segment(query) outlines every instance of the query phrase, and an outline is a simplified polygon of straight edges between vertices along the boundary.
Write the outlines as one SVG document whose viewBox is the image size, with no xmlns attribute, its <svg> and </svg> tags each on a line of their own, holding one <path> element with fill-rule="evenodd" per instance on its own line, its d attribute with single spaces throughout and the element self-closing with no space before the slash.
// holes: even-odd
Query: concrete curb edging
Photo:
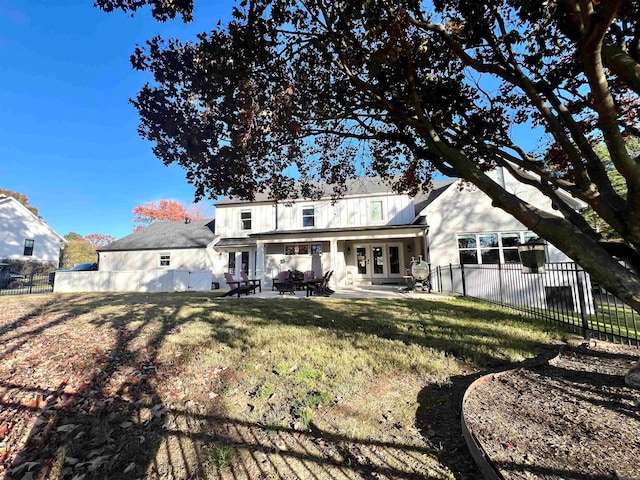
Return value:
<svg viewBox="0 0 640 480">
<path fill-rule="evenodd" d="M 477 379 L 468 387 L 463 396 L 461 414 L 461 425 L 464 438 L 471 455 L 481 473 L 484 480 L 506 480 L 496 466 L 486 453 L 478 439 L 468 426 L 466 419 L 466 405 L 469 395 L 479 386 L 485 383 L 494 381 L 498 378 L 504 375 L 516 372 L 525 366 L 525 365 L 499 372 L 487 374 Z M 548 358 L 534 359 L 525 363 L 528 368 L 542 366 L 548 364 L 554 365 L 564 349 L 564 345 L 553 358 Z"/>
</svg>

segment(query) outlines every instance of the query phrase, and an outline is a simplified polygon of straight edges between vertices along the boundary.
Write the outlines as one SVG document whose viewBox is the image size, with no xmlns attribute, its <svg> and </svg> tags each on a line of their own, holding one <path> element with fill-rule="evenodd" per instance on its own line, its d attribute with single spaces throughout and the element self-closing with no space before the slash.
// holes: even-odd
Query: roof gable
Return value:
<svg viewBox="0 0 640 480">
<path fill-rule="evenodd" d="M 162 249 L 179 248 L 205 248 L 217 238 L 215 234 L 215 219 L 206 219 L 204 220 L 193 220 L 189 222 L 181 221 L 163 221 L 154 223 L 97 250 L 100 251 L 116 251 Z"/>
<path fill-rule="evenodd" d="M 25 214 L 33 220 L 33 222 L 43 226 L 48 230 L 59 240 L 62 242 L 66 242 L 66 240 L 44 221 L 32 212 L 16 199 L 13 197 L 6 195 L 0 195 L 0 207 L 5 206 L 9 208 L 20 211 Z"/>
</svg>

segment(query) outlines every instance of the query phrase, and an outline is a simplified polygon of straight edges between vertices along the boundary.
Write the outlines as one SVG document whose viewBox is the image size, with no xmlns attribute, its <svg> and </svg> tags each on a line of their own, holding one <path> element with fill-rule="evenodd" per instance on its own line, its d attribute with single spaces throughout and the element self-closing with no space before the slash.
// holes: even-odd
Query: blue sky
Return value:
<svg viewBox="0 0 640 480">
<path fill-rule="evenodd" d="M 196 2 L 195 22 L 186 26 L 181 20 L 164 23 L 155 22 L 146 9 L 132 18 L 120 12 L 107 14 L 93 7 L 93 0 L 0 0 L 0 187 L 25 193 L 49 225 L 62 235 L 72 231 L 82 234 L 105 233 L 119 238 L 132 232 L 133 227 L 131 210 L 142 203 L 164 199 L 180 200 L 187 204 L 193 202 L 193 188 L 185 181 L 185 171 L 176 166 L 166 167 L 151 152 L 152 144 L 137 135 L 138 113 L 128 102 L 148 79 L 146 74 L 131 69 L 129 58 L 136 44 L 159 34 L 166 37 L 175 36 L 184 40 L 213 27 L 219 18 L 227 19 L 231 11 L 232 0 Z"/>
</svg>

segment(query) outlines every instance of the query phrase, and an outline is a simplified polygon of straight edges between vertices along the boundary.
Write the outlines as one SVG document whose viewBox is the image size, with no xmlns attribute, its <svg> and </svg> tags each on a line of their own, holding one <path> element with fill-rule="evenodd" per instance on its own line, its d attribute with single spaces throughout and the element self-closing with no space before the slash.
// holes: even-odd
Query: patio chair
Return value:
<svg viewBox="0 0 640 480">
<path fill-rule="evenodd" d="M 278 284 L 287 283 L 289 279 L 289 271 L 281 271 L 283 272 L 279 272 L 277 276 L 273 278 L 272 283 L 272 291 L 276 290 L 276 284 Z"/>
<path fill-rule="evenodd" d="M 249 279 L 247 274 L 244 271 L 240 273 L 242 281 L 246 285 L 251 287 L 253 293 L 255 293 L 256 288 L 258 288 L 260 292 L 262 292 L 261 285 L 261 280 L 259 279 Z"/>
<path fill-rule="evenodd" d="M 323 277 L 321 282 L 314 284 L 307 284 L 307 296 L 314 296 L 312 295 L 321 296 L 328 296 L 335 292 L 328 287 L 328 282 L 332 275 L 334 271 L 328 271 Z"/>
<path fill-rule="evenodd" d="M 224 296 L 228 296 L 237 295 L 239 299 L 242 292 L 247 295 L 251 292 L 251 287 L 247 285 L 243 285 L 241 281 L 238 281 L 233 278 L 231 274 L 225 272 L 225 280 L 230 289 Z"/>
<path fill-rule="evenodd" d="M 274 280 L 272 290 L 274 289 L 278 290 L 279 294 L 289 293 L 295 296 L 295 285 L 289 280 L 290 276 L 289 270 L 284 272 L 279 272 L 277 280 Z"/>
</svg>

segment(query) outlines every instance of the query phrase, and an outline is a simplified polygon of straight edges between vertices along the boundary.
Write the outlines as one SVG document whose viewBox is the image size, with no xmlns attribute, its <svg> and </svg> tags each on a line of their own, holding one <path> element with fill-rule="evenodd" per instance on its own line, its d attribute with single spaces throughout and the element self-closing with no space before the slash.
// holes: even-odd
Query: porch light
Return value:
<svg viewBox="0 0 640 480">
<path fill-rule="evenodd" d="M 529 274 L 544 273 L 545 269 L 545 251 L 546 241 L 542 239 L 538 238 L 537 239 L 533 239 L 524 244 L 518 246 L 518 252 L 522 265 L 522 273 Z"/>
</svg>

